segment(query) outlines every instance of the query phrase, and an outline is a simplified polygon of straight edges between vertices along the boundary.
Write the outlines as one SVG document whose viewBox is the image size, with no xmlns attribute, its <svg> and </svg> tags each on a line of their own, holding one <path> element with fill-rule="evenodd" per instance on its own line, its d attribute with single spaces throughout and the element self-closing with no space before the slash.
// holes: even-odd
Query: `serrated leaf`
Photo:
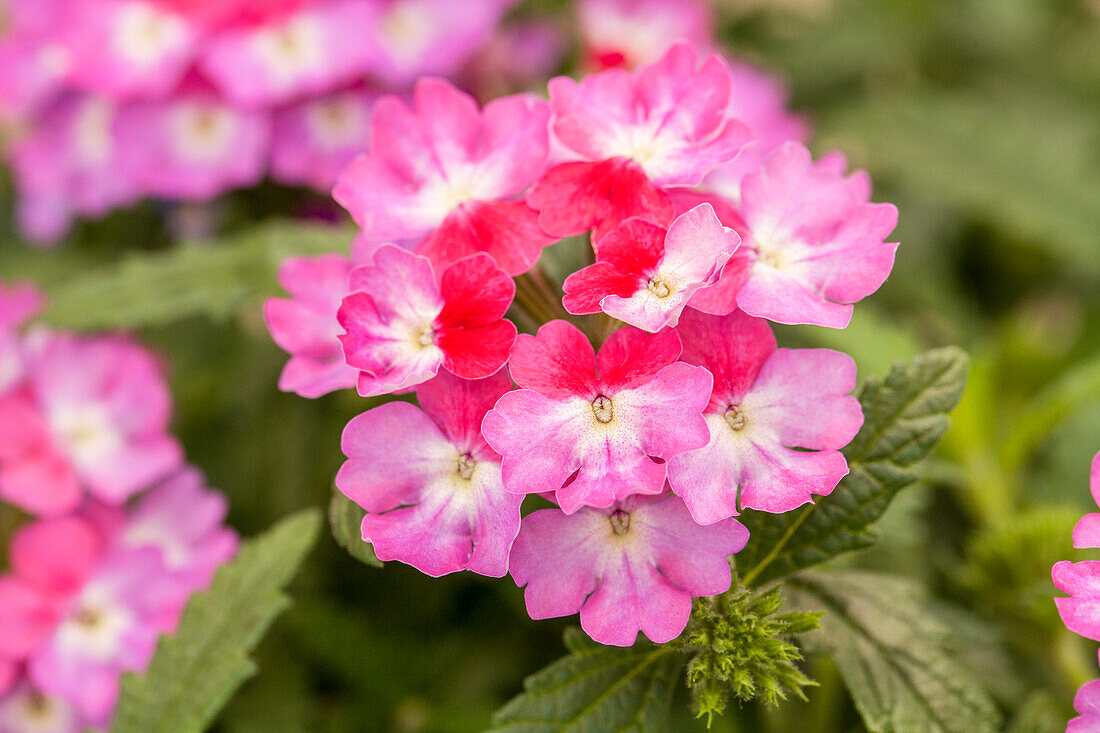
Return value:
<svg viewBox="0 0 1100 733">
<path fill-rule="evenodd" d="M 45 320 L 55 326 L 77 329 L 129 328 L 165 323 L 196 315 L 223 319 L 235 313 L 251 298 L 276 291 L 278 267 L 286 257 L 297 254 L 312 255 L 345 250 L 351 233 L 345 228 L 303 223 L 274 222 L 220 241 L 182 245 L 165 251 L 132 253 L 122 261 L 93 268 L 72 279 L 51 288 Z"/>
<path fill-rule="evenodd" d="M 789 577 L 786 586 L 791 604 L 805 610 L 824 610 L 820 632 L 812 632 L 804 638 L 809 651 L 831 656 L 839 669 L 867 728 L 873 733 L 984 733 L 1002 730 L 1001 711 L 976 677 L 953 657 L 950 650 L 960 642 L 949 627 L 940 621 L 920 586 L 910 580 L 879 574 L 855 572 L 814 573 L 808 572 Z"/>
<path fill-rule="evenodd" d="M 205 729 L 239 686 L 256 672 L 256 664 L 247 656 L 277 615 L 291 602 L 281 590 L 291 579 L 316 539 L 321 520 L 317 510 L 306 510 L 285 519 L 259 537 L 244 543 L 235 559 L 218 570 L 209 590 L 193 597 L 187 605 L 176 633 L 161 638 L 146 673 L 124 675 L 112 733 L 198 733 Z"/>
<path fill-rule="evenodd" d="M 566 631 L 566 645 L 571 653 L 525 680 L 523 692 L 496 713 L 491 733 L 612 733 L 629 731 L 663 733 L 666 729 L 673 691 L 681 683 L 680 672 L 686 661 L 685 656 L 670 648 L 641 643 L 629 648 L 609 647 L 590 642 L 578 628 Z"/>
<path fill-rule="evenodd" d="M 333 493 L 328 512 L 329 521 L 334 539 L 343 548 L 354 558 L 368 565 L 376 567 L 383 567 L 384 563 L 378 559 L 371 544 L 361 538 L 361 526 L 365 511 L 337 490 Z"/>
<path fill-rule="evenodd" d="M 844 552 L 868 546 L 875 541 L 870 526 L 885 511 L 896 494 L 918 478 L 914 465 L 928 454 L 950 425 L 947 414 L 957 403 L 965 386 L 968 358 L 961 349 L 950 347 L 929 351 L 909 361 L 896 364 L 884 380 L 868 379 L 859 398 L 866 418 L 859 434 L 843 451 L 851 471 L 829 496 L 819 498 L 816 503 L 781 515 L 747 510 L 739 519 L 750 529 L 750 542 L 736 559 L 746 585 L 761 585 Z"/>
</svg>

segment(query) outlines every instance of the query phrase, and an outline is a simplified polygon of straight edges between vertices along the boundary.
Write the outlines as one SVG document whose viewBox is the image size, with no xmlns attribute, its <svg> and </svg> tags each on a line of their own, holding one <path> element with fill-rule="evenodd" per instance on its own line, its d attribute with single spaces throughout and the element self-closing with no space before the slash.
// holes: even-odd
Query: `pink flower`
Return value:
<svg viewBox="0 0 1100 733">
<path fill-rule="evenodd" d="M 16 332 L 25 320 L 31 317 L 42 307 L 43 297 L 37 289 L 28 284 L 16 285 L 9 288 L 0 283 L 0 398 L 23 378 L 24 367 L 21 340 Z"/>
<path fill-rule="evenodd" d="M 528 613 L 534 620 L 580 613 L 581 628 L 599 643 L 621 646 L 633 645 L 639 630 L 655 643 L 669 642 L 684 630 L 691 612 L 692 598 L 722 593 L 730 587 L 731 575 L 727 557 L 743 548 L 749 538 L 746 528 L 732 518 L 705 527 L 695 524 L 680 498 L 633 496 L 605 509 L 585 508 L 570 516 L 556 509 L 539 510 L 525 517 L 510 558 L 510 573 L 519 586 L 526 585 L 525 598 Z"/>
<path fill-rule="evenodd" d="M 1100 561 L 1086 561 L 1078 562 L 1062 561 L 1055 564 L 1052 570 L 1052 578 L 1055 586 L 1070 596 L 1054 598 L 1063 622 L 1073 632 L 1090 639 L 1100 640 Z M 1100 514 L 1093 513 L 1084 516 L 1074 528 L 1073 543 L 1076 548 L 1100 548 Z M 1093 457 L 1090 474 L 1090 489 L 1094 500 L 1100 506 L 1100 452 Z"/>
<path fill-rule="evenodd" d="M 120 118 L 119 129 L 124 138 L 136 142 L 126 149 L 126 163 L 130 176 L 141 182 L 144 190 L 151 194 L 171 199 L 207 200 L 226 190 L 257 184 L 264 174 L 270 140 L 270 119 L 266 113 L 245 111 L 225 104 L 207 89 L 190 85 L 186 90 L 168 100 L 138 103 L 126 109 Z"/>
<path fill-rule="evenodd" d="M 275 342 L 292 355 L 279 378 L 279 390 L 296 393 L 306 398 L 315 398 L 335 390 L 355 387 L 359 371 L 345 363 L 339 337 L 342 331 L 337 316 L 341 301 L 349 290 L 349 276 L 353 264 L 342 255 L 330 254 L 314 258 L 292 257 L 283 262 L 279 270 L 279 282 L 292 295 L 292 299 L 270 298 L 264 304 L 264 318 Z"/>
<path fill-rule="evenodd" d="M 8 694 L 0 693 L 0 733 L 82 733 L 93 727 L 94 722 L 82 714 L 70 703 L 59 697 L 43 693 L 23 674 L 17 681 L 13 679 L 13 687 Z"/>
<path fill-rule="evenodd" d="M 20 196 L 18 213 L 22 230 L 39 242 L 52 242 L 64 235 L 74 214 L 100 216 L 114 207 L 136 201 L 140 192 L 138 185 L 125 166 L 123 138 L 117 106 L 107 98 L 70 94 L 61 98 L 42 112 L 28 136 L 18 139 L 10 150 Z"/>
<path fill-rule="evenodd" d="M 726 262 L 741 242 L 734 230 L 722 226 L 710 205 L 704 203 L 675 219 L 667 229 L 639 218 L 628 219 L 596 243 L 597 262 L 567 277 L 564 283 L 564 306 L 572 314 L 584 314 L 602 311 L 629 324 L 651 332 L 676 324 L 684 308 L 694 293 L 716 282 Z"/>
<path fill-rule="evenodd" d="M 208 487 L 201 472 L 193 467 L 187 467 L 142 495 L 127 516 L 115 543 L 124 548 L 153 548 L 158 552 L 165 574 L 174 580 L 182 595 L 172 611 L 181 610 L 189 595 L 208 586 L 216 570 L 235 555 L 239 541 L 237 533 L 223 525 L 229 507 L 224 495 Z"/>
<path fill-rule="evenodd" d="M 578 24 L 585 49 L 587 65 L 596 69 L 603 69 L 621 66 L 632 68 L 656 61 L 677 40 L 687 41 L 697 48 L 705 48 L 713 44 L 712 15 L 710 6 L 702 0 L 579 0 L 576 6 Z"/>
<path fill-rule="evenodd" d="M 1097 733 L 1100 729 L 1100 678 L 1086 683 L 1079 688 L 1074 699 L 1074 707 L 1079 716 L 1072 719 L 1067 724 L 1066 733 Z"/>
<path fill-rule="evenodd" d="M 502 269 L 513 276 L 529 269 L 545 246 L 553 242 L 538 226 L 536 214 L 517 196 L 543 171 L 547 157 L 549 107 L 533 95 L 516 95 L 492 101 L 480 112 L 475 101 L 443 80 L 423 79 L 416 86 L 414 111 L 395 97 L 383 97 L 374 108 L 371 151 L 354 162 L 341 177 L 332 193 L 363 229 L 363 236 L 377 241 L 422 240 L 417 250 L 441 268 L 473 253 L 487 251 Z"/>
<path fill-rule="evenodd" d="M 331 0 L 303 8 L 290 15 L 270 19 L 262 25 L 229 29 L 209 39 L 199 66 L 234 105 L 245 107 L 269 106 L 286 102 L 306 94 L 317 94 L 362 77 L 371 63 L 376 47 L 368 40 L 375 32 L 377 10 L 373 3 L 362 0 Z"/>
<path fill-rule="evenodd" d="M 678 337 L 669 329 L 653 335 L 628 327 L 615 332 L 596 355 L 587 338 L 574 326 L 558 319 L 540 327 L 537 336 L 519 335 L 512 351 L 509 369 L 520 389 L 504 395 L 486 416 L 482 429 L 487 443 L 503 456 L 503 481 L 507 490 L 519 493 L 556 493 L 556 502 L 570 515 L 583 506 L 606 507 L 634 493 L 655 494 L 665 490 L 665 461 L 678 453 L 705 445 L 709 435 L 702 414 L 710 390 L 711 376 L 703 369 L 675 362 L 681 349 Z"/>
<path fill-rule="evenodd" d="M 849 469 L 839 449 L 852 440 L 864 421 L 859 401 L 847 394 L 855 387 L 856 367 L 850 356 L 827 349 L 779 349 L 766 322 L 737 311 L 723 318 L 688 310 L 676 328 L 684 345 L 682 360 L 705 367 L 714 377 L 713 389 L 704 415 L 711 434 L 706 447 L 677 455 L 668 462 L 669 484 L 684 500 L 695 521 L 705 525 L 738 514 L 738 496 L 741 506 L 780 514 L 812 500 L 813 495 L 828 495 Z"/>
<path fill-rule="evenodd" d="M 362 396 L 374 396 L 402 390 L 430 379 L 442 367 L 459 377 L 476 380 L 494 374 L 504 365 L 516 334 L 516 327 L 503 317 L 515 293 L 515 284 L 484 252 L 461 259 L 444 270 L 438 284 L 429 260 L 389 244 L 377 250 L 370 263 L 351 270 L 349 295 L 344 298 L 337 317 L 346 332 L 340 336 L 347 364 L 360 370 L 357 387 Z"/>
<path fill-rule="evenodd" d="M 40 113 L 43 108 L 60 94 L 71 70 L 71 54 L 65 46 L 47 32 L 35 31 L 26 32 L 18 29 L 7 29 L 7 35 L 0 40 L 0 112 L 8 119 L 23 119 L 32 118 Z"/>
<path fill-rule="evenodd" d="M 565 163 L 550 170 L 527 196 L 528 203 L 540 212 L 539 222 L 548 233 L 561 236 L 573 235 L 595 226 L 597 239 L 627 217 L 651 215 L 652 209 L 668 209 L 656 187 L 697 185 L 711 169 L 734 158 L 748 139 L 747 127 L 726 115 L 731 81 L 724 63 L 714 55 L 698 67 L 695 50 L 685 44 L 677 44 L 655 63 L 632 74 L 618 68 L 587 76 L 579 83 L 564 76 L 553 79 L 548 86 L 554 113 L 552 126 L 555 137 L 570 154 L 587 163 Z"/>
<path fill-rule="evenodd" d="M 372 543 L 379 559 L 403 561 L 434 577 L 464 569 L 499 578 L 507 573 L 509 549 L 519 530 L 521 496 L 506 492 L 501 481 L 500 459 L 480 435 L 481 418 L 512 385 L 504 373 L 470 382 L 444 372 L 416 388 L 422 410 L 404 402 L 390 402 L 357 416 L 346 427 L 341 444 L 348 459 L 335 479 L 339 489 L 368 512 L 362 523 L 362 538 Z"/>
<path fill-rule="evenodd" d="M 69 512 L 77 506 L 84 491 L 108 503 L 117 505 L 180 465 L 183 457 L 178 443 L 167 432 L 171 403 L 159 366 L 148 353 L 125 338 L 111 337 L 81 339 L 61 334 L 46 334 L 26 357 L 26 386 L 0 399 L 0 496 L 33 513 L 53 515 Z"/>
<path fill-rule="evenodd" d="M 398 0 L 373 0 L 383 8 L 371 40 L 378 46 L 371 72 L 390 88 L 408 87 L 416 78 L 430 75 L 451 76 L 486 40 L 504 13 L 516 0 Z"/>
<path fill-rule="evenodd" d="M 162 3 L 143 0 L 73 0 L 64 17 L 61 32 L 72 54 L 72 79 L 79 88 L 102 93 L 117 99 L 143 97 L 152 98 L 165 96 L 177 86 L 191 63 L 198 39 L 196 29 L 187 19 L 173 12 Z"/>
<path fill-rule="evenodd" d="M 742 247 L 726 267 L 716 293 L 701 292 L 692 306 L 717 314 L 727 313 L 737 306 L 749 314 L 785 324 L 807 323 L 837 328 L 847 327 L 854 303 L 878 289 L 892 270 L 897 244 L 883 242 L 897 223 L 897 209 L 891 204 L 869 204 L 870 180 L 863 171 L 844 178 L 845 161 L 838 153 L 823 158 L 815 165 L 808 151 L 799 143 L 787 142 L 767 156 L 760 170 L 744 178 L 736 212 L 741 222 L 723 221 L 741 233 Z"/>
<path fill-rule="evenodd" d="M 357 156 L 368 148 L 370 132 L 370 117 L 375 97 L 374 93 L 358 90 L 348 90 L 311 99 L 277 111 L 274 120 L 271 159 L 271 177 L 281 183 L 291 185 L 303 185 L 328 194 L 339 175 Z"/>
</svg>

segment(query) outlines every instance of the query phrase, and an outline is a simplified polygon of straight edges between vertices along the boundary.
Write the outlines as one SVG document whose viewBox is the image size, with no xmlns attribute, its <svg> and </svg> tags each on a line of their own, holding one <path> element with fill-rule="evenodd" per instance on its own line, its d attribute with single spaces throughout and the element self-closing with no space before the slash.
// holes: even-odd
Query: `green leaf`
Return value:
<svg viewBox="0 0 1100 733">
<path fill-rule="evenodd" d="M 1002 730 L 1002 714 L 977 677 L 955 659 L 950 651 L 961 643 L 949 627 L 940 620 L 919 585 L 909 580 L 880 574 L 853 572 L 815 573 L 809 572 L 790 577 L 786 586 L 791 604 L 805 610 L 825 610 L 820 631 L 804 636 L 809 651 L 829 655 L 836 662 L 867 728 L 873 733 L 983 733 Z"/>
<path fill-rule="evenodd" d="M 291 602 L 281 589 L 289 582 L 316 539 L 321 520 L 317 510 L 306 510 L 285 519 L 259 537 L 245 542 L 235 560 L 219 569 L 209 590 L 190 599 L 176 633 L 162 638 L 146 673 L 124 675 L 112 733 L 198 733 L 205 730 L 235 690 L 257 670 L 248 654 L 275 618 Z"/>
<path fill-rule="evenodd" d="M 736 558 L 746 587 L 771 581 L 844 552 L 868 546 L 875 541 L 870 525 L 881 516 L 897 493 L 919 477 L 913 465 L 925 457 L 950 426 L 947 413 L 956 405 L 963 391 L 969 360 L 961 349 L 950 347 L 930 351 L 904 363 L 896 364 L 884 380 L 870 378 L 861 391 L 860 400 L 866 421 L 855 439 L 843 451 L 851 471 L 829 496 L 819 498 L 816 503 L 781 515 L 746 510 L 740 518 L 750 531 L 750 542 Z"/>
<path fill-rule="evenodd" d="M 335 490 L 330 501 L 328 515 L 333 536 L 337 543 L 356 559 L 368 565 L 381 567 L 385 564 L 377 558 L 372 545 L 361 538 L 361 526 L 365 511 L 341 493 Z"/>
<path fill-rule="evenodd" d="M 56 326 L 77 329 L 131 328 L 166 323 L 197 314 L 222 320 L 237 312 L 244 303 L 255 297 L 276 292 L 278 266 L 290 255 L 314 255 L 346 249 L 350 234 L 347 229 L 314 224 L 276 222 L 253 229 L 222 241 L 188 244 L 164 251 L 131 253 L 121 262 L 96 267 L 50 288 L 46 320 Z"/>
<path fill-rule="evenodd" d="M 525 680 L 523 692 L 495 714 L 492 733 L 542 733 L 571 732 L 610 733 L 626 731 L 663 733 L 666 729 L 673 691 L 681 681 L 680 672 L 687 658 L 672 648 L 639 643 L 630 648 L 607 647 L 591 642 L 576 628 L 566 631 L 565 642 L 570 654 Z"/>
</svg>

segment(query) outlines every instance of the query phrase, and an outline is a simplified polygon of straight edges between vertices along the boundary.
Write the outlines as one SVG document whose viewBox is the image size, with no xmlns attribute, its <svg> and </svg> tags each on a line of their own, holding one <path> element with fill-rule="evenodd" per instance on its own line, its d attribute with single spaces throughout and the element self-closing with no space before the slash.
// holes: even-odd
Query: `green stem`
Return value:
<svg viewBox="0 0 1100 733">
<path fill-rule="evenodd" d="M 809 505 L 792 524 L 764 558 L 751 570 L 743 576 L 743 584 L 747 587 L 751 587 L 753 582 L 767 566 L 777 558 L 786 544 L 808 517 L 812 511 L 814 505 Z"/>
</svg>

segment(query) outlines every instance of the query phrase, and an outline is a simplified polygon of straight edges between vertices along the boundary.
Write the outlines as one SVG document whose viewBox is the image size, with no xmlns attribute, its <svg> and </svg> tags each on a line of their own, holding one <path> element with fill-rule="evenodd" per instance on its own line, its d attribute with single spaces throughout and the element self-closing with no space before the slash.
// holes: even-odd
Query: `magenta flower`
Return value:
<svg viewBox="0 0 1100 733">
<path fill-rule="evenodd" d="M 538 221 L 548 233 L 560 236 L 575 235 L 595 226 L 597 239 L 629 216 L 652 216 L 670 209 L 657 187 L 698 185 L 711 169 L 734 158 L 748 139 L 747 127 L 726 115 L 730 88 L 729 73 L 721 59 L 714 55 L 698 66 L 695 50 L 685 44 L 677 44 L 656 62 L 633 74 L 617 68 L 588 76 L 578 83 L 566 77 L 555 78 L 549 83 L 555 137 L 570 156 L 585 162 L 568 162 L 551 169 L 528 194 L 527 202 L 540 212 Z"/>
<path fill-rule="evenodd" d="M 1072 631 L 1089 639 L 1100 640 L 1100 561 L 1086 561 L 1078 562 L 1062 561 L 1055 564 L 1052 570 L 1053 583 L 1059 590 L 1068 593 L 1070 597 L 1058 597 L 1054 599 L 1063 622 Z M 1073 543 L 1076 548 L 1100 548 L 1100 514 L 1092 513 L 1084 516 L 1074 528 Z M 1095 502 L 1100 506 L 1100 452 L 1093 457 L 1090 474 L 1090 490 Z"/>
<path fill-rule="evenodd" d="M 277 182 L 293 186 L 307 186 L 321 192 L 328 193 L 344 169 L 369 146 L 370 118 L 376 94 L 359 90 L 348 90 L 308 100 L 279 110 L 275 113 L 271 157 L 271 175 Z"/>
<path fill-rule="evenodd" d="M 263 25 L 232 28 L 216 35 L 207 43 L 199 66 L 234 105 L 251 108 L 284 103 L 305 95 L 327 92 L 336 86 L 361 78 L 372 63 L 376 46 L 364 40 L 377 32 L 374 28 L 378 11 L 373 3 L 360 0 L 331 0 L 311 5 L 283 17 L 269 18 Z"/>
<path fill-rule="evenodd" d="M 24 368 L 22 352 L 23 348 L 17 330 L 25 321 L 39 311 L 43 303 L 43 297 L 37 289 L 30 285 L 16 285 L 8 287 L 0 283 L 0 398 L 10 389 L 20 381 L 23 376 Z"/>
<path fill-rule="evenodd" d="M 228 189 L 256 184 L 263 177 L 271 137 L 271 122 L 266 112 L 242 110 L 225 104 L 210 90 L 197 83 L 167 100 L 136 103 L 120 115 L 119 130 L 124 139 L 143 142 L 125 148 L 127 170 L 130 176 L 141 183 L 147 193 L 171 199 L 207 200 Z"/>
<path fill-rule="evenodd" d="M 584 46 L 587 65 L 592 68 L 603 69 L 622 66 L 633 68 L 656 61 L 677 40 L 690 42 L 695 48 L 703 49 L 713 45 L 713 20 L 710 5 L 703 0 L 579 0 L 576 7 L 578 25 Z"/>
<path fill-rule="evenodd" d="M 43 693 L 23 674 L 18 678 L 13 678 L 12 683 L 13 687 L 7 695 L 0 691 L 0 730 L 4 733 L 83 733 L 93 727 L 95 723 L 81 713 L 71 704 L 60 697 Z"/>
<path fill-rule="evenodd" d="M 813 496 L 829 494 L 849 469 L 839 449 L 852 440 L 864 421 L 859 401 L 848 395 L 856 383 L 856 366 L 849 356 L 829 349 L 779 349 L 766 322 L 738 312 L 720 318 L 688 309 L 676 329 L 685 345 L 681 359 L 707 368 L 714 377 L 713 390 L 704 415 L 711 434 L 706 447 L 674 456 L 668 463 L 670 487 L 683 498 L 695 521 L 705 525 L 738 514 L 739 507 L 781 513 L 811 501 Z"/>
<path fill-rule="evenodd" d="M 862 171 L 845 178 L 846 160 L 838 154 L 827 155 L 815 164 L 807 150 L 800 143 L 787 142 L 768 155 L 759 171 L 744 178 L 736 211 L 740 222 L 724 220 L 742 235 L 742 248 L 726 267 L 717 289 L 725 298 L 703 291 L 692 306 L 720 315 L 737 307 L 749 314 L 782 323 L 846 327 L 851 317 L 854 303 L 878 289 L 892 270 L 897 243 L 883 243 L 896 224 L 898 210 L 891 204 L 869 204 L 870 180 Z"/>
<path fill-rule="evenodd" d="M 621 646 L 633 645 L 639 630 L 655 643 L 666 643 L 681 634 L 690 616 L 693 597 L 716 595 L 729 589 L 732 579 L 727 557 L 743 549 L 749 532 L 733 518 L 702 527 L 694 522 L 680 498 L 633 496 L 605 509 L 585 508 L 569 516 L 557 509 L 542 509 L 525 517 L 510 557 L 510 573 L 518 585 L 526 586 L 525 599 L 528 613 L 534 620 L 580 613 L 581 628 L 598 643 Z"/>
<path fill-rule="evenodd" d="M 349 460 L 341 468 L 335 483 L 342 492 L 368 512 L 362 523 L 362 539 L 371 542 L 380 560 L 399 560 L 435 577 L 465 569 L 497 578 L 507 573 L 509 549 L 519 530 L 521 496 L 505 492 L 501 479 L 500 458 L 481 436 L 482 417 L 512 385 L 503 372 L 474 382 L 443 373 L 416 388 L 422 410 L 404 402 L 390 402 L 353 418 L 343 433 L 342 447 Z"/>
<path fill-rule="evenodd" d="M 294 297 L 290 299 L 270 298 L 264 304 L 265 320 L 275 342 L 291 355 L 279 378 L 278 389 L 314 399 L 335 390 L 355 387 L 359 371 L 346 364 L 340 342 L 341 328 L 337 316 L 341 301 L 349 291 L 349 275 L 353 266 L 348 258 L 331 253 L 314 258 L 292 257 L 283 262 L 279 270 L 279 283 Z"/>
<path fill-rule="evenodd" d="M 406 88 L 422 76 L 453 76 L 477 49 L 484 44 L 507 9 L 516 4 L 516 0 L 397 0 L 371 0 L 382 7 L 382 13 L 374 27 L 375 35 L 371 40 L 377 47 L 370 72 L 391 88 Z"/>
<path fill-rule="evenodd" d="M 78 505 L 84 490 L 108 504 L 118 504 L 179 466 L 183 458 L 179 444 L 167 433 L 171 402 L 160 368 L 148 353 L 125 338 L 111 337 L 81 339 L 61 334 L 46 334 L 27 356 L 25 386 L 0 399 L 0 496 L 32 513 L 54 515 L 70 511 Z"/>
<path fill-rule="evenodd" d="M 531 267 L 543 248 L 554 241 L 539 228 L 536 213 L 517 197 L 543 170 L 547 158 L 549 106 L 532 95 L 517 95 L 493 100 L 480 112 L 475 101 L 443 80 L 425 79 L 416 84 L 414 110 L 393 96 L 380 99 L 374 110 L 371 151 L 355 161 L 342 175 L 332 193 L 362 228 L 363 236 L 377 241 L 420 240 L 417 250 L 440 269 L 476 252 L 487 252 L 508 274 L 520 274 Z"/>
<path fill-rule="evenodd" d="M 1100 728 L 1100 678 L 1086 683 L 1079 688 L 1074 699 L 1074 707 L 1079 716 L 1069 720 L 1066 729 L 1066 733 L 1096 733 Z"/>
<path fill-rule="evenodd" d="M 375 396 L 409 388 L 434 376 L 442 367 L 459 377 L 476 380 L 494 374 L 504 365 L 516 335 L 516 327 L 503 317 L 512 301 L 516 284 L 484 252 L 461 259 L 444 270 L 438 284 L 430 260 L 389 244 L 377 250 L 370 263 L 351 270 L 350 289 L 338 311 L 338 321 L 347 332 L 339 336 L 348 365 L 360 370 L 357 386 L 362 396 Z"/>
<path fill-rule="evenodd" d="M 487 443 L 503 456 L 503 481 L 507 490 L 519 493 L 553 493 L 562 510 L 570 515 L 583 506 L 606 507 L 634 493 L 655 494 L 665 490 L 665 461 L 678 453 L 705 445 L 709 435 L 702 415 L 712 382 L 705 369 L 675 362 L 682 349 L 677 335 L 669 329 L 653 335 L 626 326 L 611 336 L 596 355 L 587 338 L 573 325 L 559 320 L 542 325 L 537 336 L 521 335 L 516 339 L 509 364 L 511 376 L 521 388 L 504 395 L 486 416 L 482 429 Z"/>
<path fill-rule="evenodd" d="M 118 99 L 141 97 L 156 98 L 168 94 L 178 85 L 190 65 L 198 41 L 197 30 L 187 19 L 168 8 L 166 3 L 144 0 L 75 0 L 69 4 L 62 19 L 63 35 L 72 54 L 71 72 L 73 81 L 78 88 L 102 93 Z"/>
<path fill-rule="evenodd" d="M 740 243 L 738 235 L 731 229 L 723 227 L 709 204 L 702 204 L 675 219 L 667 229 L 639 218 L 628 219 L 596 243 L 597 262 L 571 275 L 564 282 L 564 306 L 572 314 L 587 314 L 602 311 L 631 325 L 652 332 L 674 325 L 693 294 L 717 281 L 724 265 Z"/>
</svg>

